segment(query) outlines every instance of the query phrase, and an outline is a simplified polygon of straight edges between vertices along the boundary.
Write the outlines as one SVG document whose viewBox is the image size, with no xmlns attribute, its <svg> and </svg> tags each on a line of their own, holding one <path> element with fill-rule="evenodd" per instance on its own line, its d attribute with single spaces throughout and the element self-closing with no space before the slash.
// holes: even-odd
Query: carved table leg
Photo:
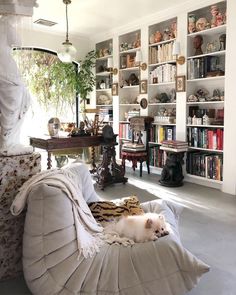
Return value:
<svg viewBox="0 0 236 295">
<path fill-rule="evenodd" d="M 51 154 L 52 154 L 49 150 L 48 153 L 47 164 L 47 168 L 48 170 L 51 169 L 52 165 Z"/>
<path fill-rule="evenodd" d="M 91 149 L 92 151 L 91 150 L 91 155 L 92 161 L 91 166 L 92 170 L 91 168 L 90 173 L 95 173 L 97 169 L 95 162 L 95 148 L 93 145 Z"/>
</svg>

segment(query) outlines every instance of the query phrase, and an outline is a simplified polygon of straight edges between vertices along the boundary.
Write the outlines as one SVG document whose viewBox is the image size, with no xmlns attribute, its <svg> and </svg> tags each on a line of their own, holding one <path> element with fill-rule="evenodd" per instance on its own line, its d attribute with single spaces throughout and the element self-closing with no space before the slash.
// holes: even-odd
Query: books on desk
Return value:
<svg viewBox="0 0 236 295">
<path fill-rule="evenodd" d="M 133 143 L 129 142 L 124 144 L 123 143 L 122 150 L 125 151 L 145 151 L 146 149 L 145 145 L 143 144 Z"/>
<path fill-rule="evenodd" d="M 163 150 L 177 152 L 182 152 L 187 151 L 188 147 L 188 143 L 184 141 L 174 140 L 166 140 L 162 141 L 162 144 L 161 149 Z"/>
</svg>

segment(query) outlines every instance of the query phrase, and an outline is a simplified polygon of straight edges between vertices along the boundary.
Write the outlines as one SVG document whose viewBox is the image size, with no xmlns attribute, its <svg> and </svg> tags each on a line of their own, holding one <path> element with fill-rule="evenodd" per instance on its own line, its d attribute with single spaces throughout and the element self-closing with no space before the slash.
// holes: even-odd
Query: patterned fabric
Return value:
<svg viewBox="0 0 236 295">
<path fill-rule="evenodd" d="M 105 201 L 93 202 L 89 204 L 88 205 L 94 217 L 99 223 L 104 224 L 107 222 L 113 221 L 115 219 L 121 216 L 134 215 L 139 215 L 144 213 L 143 209 L 140 207 L 140 203 L 137 197 L 135 196 L 132 196 L 124 198 L 110 201 Z"/>
<path fill-rule="evenodd" d="M 17 277 L 22 271 L 22 242 L 24 227 L 25 215 L 25 211 L 15 218 L 10 212 L 10 207 L 19 189 L 23 183 L 41 170 L 41 157 L 39 153 L 32 153 L 32 154 L 7 157 L 0 156 L 0 230 L 1 234 L 0 243 L 0 281 L 6 279 Z"/>
</svg>

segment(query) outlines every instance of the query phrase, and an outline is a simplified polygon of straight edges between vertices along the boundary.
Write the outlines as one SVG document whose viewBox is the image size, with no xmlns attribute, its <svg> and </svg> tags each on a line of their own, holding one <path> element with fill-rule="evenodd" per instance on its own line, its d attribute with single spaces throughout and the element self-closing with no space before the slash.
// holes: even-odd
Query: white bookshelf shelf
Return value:
<svg viewBox="0 0 236 295">
<path fill-rule="evenodd" d="M 137 66 L 133 67 L 131 67 L 123 68 L 119 69 L 120 72 L 125 71 L 123 72 L 130 71 L 138 71 L 139 69 L 139 67 Z"/>
<path fill-rule="evenodd" d="M 152 125 L 156 125 L 165 126 L 176 126 L 176 124 L 174 123 L 162 123 L 156 122 L 152 122 Z"/>
<path fill-rule="evenodd" d="M 199 81 L 203 82 L 207 81 L 205 82 L 209 81 L 224 80 L 225 78 L 225 76 L 217 76 L 213 77 L 200 78 L 194 79 L 188 79 L 187 82 L 191 82 L 189 83 Z"/>
<path fill-rule="evenodd" d="M 187 124 L 187 127 L 194 127 L 209 128 L 218 128 L 222 129 L 225 127 L 222 125 L 201 125 Z"/>
<path fill-rule="evenodd" d="M 206 151 L 219 153 L 223 153 L 223 150 L 209 149 L 205 148 L 193 147 L 189 146 L 188 149 L 191 150 L 195 150 Z"/>
<path fill-rule="evenodd" d="M 153 87 L 156 86 L 154 87 L 162 86 L 173 85 L 176 83 L 171 81 L 170 82 L 166 82 L 156 83 L 150 83 L 147 85 Z"/>
<path fill-rule="evenodd" d="M 139 49 L 140 51 L 140 47 L 136 47 L 138 48 L 133 48 L 128 50 L 120 51 L 120 55 L 131 53 L 134 53 L 138 51 Z"/>
<path fill-rule="evenodd" d="M 172 42 L 173 42 L 177 39 L 176 38 L 172 38 L 172 39 L 167 40 L 155 43 L 149 44 L 149 47 L 154 47 L 160 45 L 166 44 Z"/>
<path fill-rule="evenodd" d="M 139 85 L 133 85 L 129 86 L 124 86 L 120 88 L 121 90 L 124 89 L 135 89 L 139 88 Z"/>
<path fill-rule="evenodd" d="M 202 35 L 208 35 L 212 36 L 214 34 L 220 34 L 225 32 L 226 30 L 226 24 L 216 27 L 207 29 L 202 31 L 189 34 L 186 36 L 193 38 L 197 35 L 201 34 Z"/>
<path fill-rule="evenodd" d="M 127 104 L 119 104 L 119 106 L 139 106 L 141 105 L 136 103 L 134 104 L 130 103 L 132 104 L 125 103 Z"/>
<path fill-rule="evenodd" d="M 224 104 L 224 101 L 206 101 L 202 102 L 196 101 L 198 102 L 187 102 L 187 105 L 201 105 L 216 104 Z"/>
<path fill-rule="evenodd" d="M 208 178 L 201 176 L 194 175 L 187 173 L 186 176 L 190 178 L 201 180 L 207 182 L 222 184 L 222 181 L 218 180 L 216 180 Z"/>
<path fill-rule="evenodd" d="M 162 65 L 167 64 L 176 63 L 176 60 L 168 60 L 170 61 L 166 61 L 157 63 L 153 63 L 148 65 L 149 67 L 153 67 Z"/>
<path fill-rule="evenodd" d="M 148 103 L 149 106 L 169 106 L 176 105 L 176 102 L 172 102 L 174 103 Z"/>
<path fill-rule="evenodd" d="M 220 56 L 225 55 L 226 51 L 224 50 L 220 50 L 222 51 L 216 51 L 209 53 L 207 53 L 199 55 L 190 56 L 187 58 L 188 60 L 191 59 L 200 58 L 208 56 Z"/>
</svg>

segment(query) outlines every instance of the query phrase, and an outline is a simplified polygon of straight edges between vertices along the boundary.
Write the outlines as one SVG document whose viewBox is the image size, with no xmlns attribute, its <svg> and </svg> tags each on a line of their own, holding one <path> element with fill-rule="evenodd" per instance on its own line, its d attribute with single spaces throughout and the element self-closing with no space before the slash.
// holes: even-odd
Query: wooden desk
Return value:
<svg viewBox="0 0 236 295">
<path fill-rule="evenodd" d="M 66 137 L 54 138 L 47 136 L 45 136 L 40 138 L 30 137 L 30 143 L 33 147 L 42 149 L 47 151 L 48 155 L 47 162 L 47 169 L 51 169 L 52 165 L 52 161 L 51 158 L 52 152 L 63 150 L 69 151 L 75 148 L 78 148 L 100 146 L 103 142 L 104 141 L 102 136 L 94 136 L 72 137 Z M 95 162 L 94 155 L 92 155 L 92 164 L 94 168 L 95 166 Z"/>
<path fill-rule="evenodd" d="M 73 149 L 78 148 L 99 146 L 103 146 L 103 159 L 101 164 L 95 169 L 91 172 L 95 172 L 95 177 L 96 175 L 98 185 L 102 190 L 106 186 L 113 183 L 126 183 L 128 178 L 124 177 L 125 172 L 122 166 L 116 163 L 115 154 L 116 136 L 110 141 L 105 141 L 103 136 L 90 136 L 74 137 L 70 137 L 52 138 L 48 136 L 45 136 L 41 138 L 30 137 L 30 143 L 33 147 L 42 149 L 46 150 L 48 154 L 47 163 L 47 169 L 51 169 L 51 156 L 52 152 L 64 151 L 68 151 L 68 153 Z M 92 152 L 92 163 L 94 169 L 96 167 L 94 155 Z"/>
</svg>

